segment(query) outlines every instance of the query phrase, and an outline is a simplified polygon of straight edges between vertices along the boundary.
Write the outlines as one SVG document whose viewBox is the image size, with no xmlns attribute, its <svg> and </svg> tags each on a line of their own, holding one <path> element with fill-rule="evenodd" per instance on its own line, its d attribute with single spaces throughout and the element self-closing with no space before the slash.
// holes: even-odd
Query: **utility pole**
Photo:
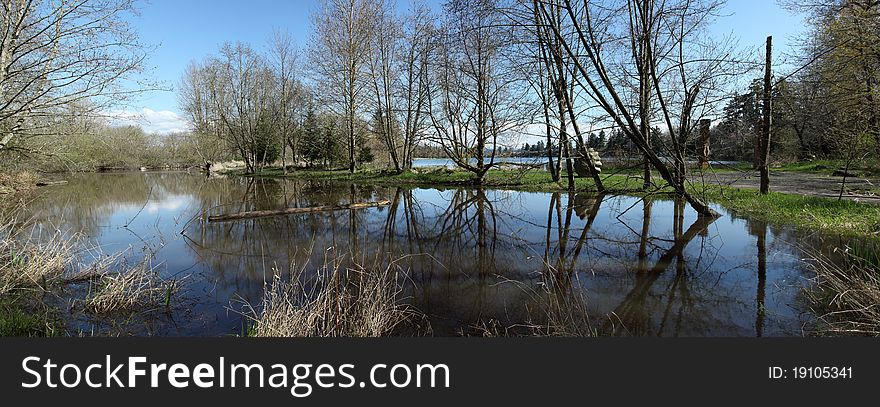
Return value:
<svg viewBox="0 0 880 407">
<path fill-rule="evenodd" d="M 772 120 L 772 40 L 772 36 L 767 37 L 766 52 L 766 61 L 764 82 L 763 103 L 763 117 L 762 132 L 760 142 L 760 152 L 759 157 L 761 182 L 760 183 L 760 190 L 761 194 L 768 194 L 770 191 L 769 169 Z"/>
</svg>

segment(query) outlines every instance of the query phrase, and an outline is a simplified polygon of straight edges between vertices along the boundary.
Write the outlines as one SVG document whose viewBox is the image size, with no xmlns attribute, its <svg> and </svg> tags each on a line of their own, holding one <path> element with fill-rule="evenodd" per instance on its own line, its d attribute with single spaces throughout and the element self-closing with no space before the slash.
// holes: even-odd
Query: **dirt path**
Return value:
<svg viewBox="0 0 880 407">
<path fill-rule="evenodd" d="M 771 191 L 809 196 L 837 198 L 840 190 L 842 178 L 825 175 L 785 172 L 771 172 Z M 852 200 L 880 205 L 880 179 L 859 177 L 855 178 L 847 178 L 847 191 L 843 198 Z M 760 181 L 758 172 L 724 172 L 705 174 L 704 178 L 706 182 L 732 187 L 758 189 Z"/>
</svg>

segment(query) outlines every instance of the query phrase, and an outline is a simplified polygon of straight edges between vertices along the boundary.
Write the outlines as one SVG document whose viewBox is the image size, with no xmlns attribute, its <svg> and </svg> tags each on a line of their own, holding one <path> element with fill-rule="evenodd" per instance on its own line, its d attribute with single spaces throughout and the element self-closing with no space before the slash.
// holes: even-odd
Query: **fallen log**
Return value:
<svg viewBox="0 0 880 407">
<path fill-rule="evenodd" d="M 345 210 L 355 210 L 386 206 L 392 203 L 387 200 L 382 201 L 359 203 L 340 205 L 331 205 L 301 208 L 288 208 L 280 210 L 271 210 L 251 211 L 222 215 L 209 216 L 208 221 L 212 223 L 217 222 L 224 222 L 258 218 L 301 214 Z"/>
</svg>

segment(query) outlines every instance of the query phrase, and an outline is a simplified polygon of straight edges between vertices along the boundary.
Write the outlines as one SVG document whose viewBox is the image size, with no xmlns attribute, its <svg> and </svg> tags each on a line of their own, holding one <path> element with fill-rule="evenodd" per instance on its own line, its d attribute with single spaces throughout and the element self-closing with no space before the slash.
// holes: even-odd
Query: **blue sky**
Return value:
<svg viewBox="0 0 880 407">
<path fill-rule="evenodd" d="M 229 0 L 150 0 L 141 4 L 141 14 L 132 18 L 133 28 L 139 32 L 142 42 L 157 47 L 150 57 L 151 76 L 172 88 L 176 87 L 187 65 L 194 60 L 199 60 L 216 52 L 221 43 L 239 41 L 250 43 L 255 48 L 265 47 L 273 29 L 288 30 L 302 48 L 308 43 L 310 32 L 310 14 L 317 6 L 317 0 L 251 0 L 246 2 Z M 718 36 L 732 34 L 738 38 L 741 46 L 757 50 L 761 48 L 767 35 L 773 35 L 780 51 L 785 53 L 787 43 L 804 28 L 801 16 L 791 15 L 780 7 L 775 0 L 729 0 L 724 17 L 719 19 L 713 29 Z M 115 122 L 121 124 L 136 122 L 149 131 L 166 132 L 183 130 L 186 126 L 181 114 L 174 91 L 157 91 L 148 93 L 116 115 L 122 118 Z M 429 3 L 438 3 L 442 0 L 428 0 Z M 404 6 L 408 0 L 397 0 Z"/>
</svg>

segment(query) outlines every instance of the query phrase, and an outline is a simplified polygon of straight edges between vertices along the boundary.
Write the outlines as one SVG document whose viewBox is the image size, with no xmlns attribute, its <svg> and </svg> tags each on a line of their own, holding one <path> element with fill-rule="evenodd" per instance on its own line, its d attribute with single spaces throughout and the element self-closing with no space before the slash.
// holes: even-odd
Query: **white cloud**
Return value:
<svg viewBox="0 0 880 407">
<path fill-rule="evenodd" d="M 147 204 L 145 208 L 146 212 L 152 214 L 156 214 L 162 212 L 168 212 L 175 211 L 180 208 L 185 204 L 184 198 L 180 196 L 176 196 L 160 201 L 152 201 Z"/>
<path fill-rule="evenodd" d="M 117 111 L 109 113 L 109 124 L 112 126 L 127 126 L 132 125 L 141 126 L 148 133 L 166 134 L 185 131 L 189 128 L 186 120 L 176 113 L 171 111 L 157 111 L 147 108 L 143 108 L 141 112 L 127 110 Z"/>
</svg>

